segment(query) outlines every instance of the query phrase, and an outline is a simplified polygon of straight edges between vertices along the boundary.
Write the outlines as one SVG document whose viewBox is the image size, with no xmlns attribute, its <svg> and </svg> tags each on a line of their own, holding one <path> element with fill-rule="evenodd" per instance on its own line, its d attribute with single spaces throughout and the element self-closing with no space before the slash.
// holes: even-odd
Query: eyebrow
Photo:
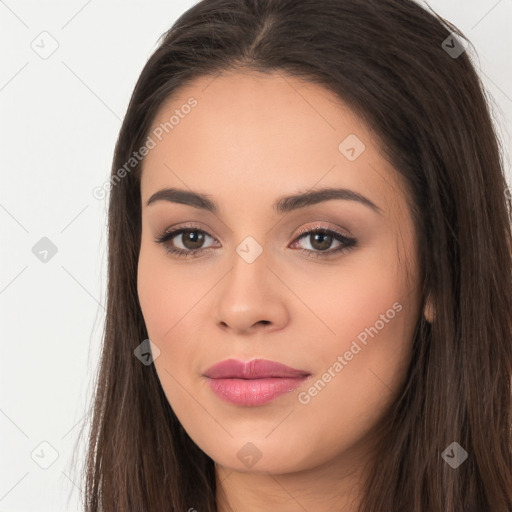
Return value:
<svg viewBox="0 0 512 512">
<path fill-rule="evenodd" d="M 322 202 L 330 200 L 348 200 L 358 202 L 368 207 L 377 213 L 382 214 L 382 209 L 369 199 L 357 192 L 343 188 L 323 188 L 323 189 L 281 197 L 274 203 L 273 207 L 276 212 L 282 214 Z M 219 213 L 219 207 L 209 195 L 176 188 L 164 188 L 154 193 L 149 199 L 146 204 L 146 207 L 158 201 L 165 201 L 187 205 L 217 214 Z"/>
</svg>

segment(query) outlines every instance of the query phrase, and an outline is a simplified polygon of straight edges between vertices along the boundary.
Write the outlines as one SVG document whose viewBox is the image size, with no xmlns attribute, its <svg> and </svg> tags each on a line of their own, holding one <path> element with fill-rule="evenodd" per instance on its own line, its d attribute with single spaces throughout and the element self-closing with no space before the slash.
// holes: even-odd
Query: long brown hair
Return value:
<svg viewBox="0 0 512 512">
<path fill-rule="evenodd" d="M 103 348 L 97 382 L 84 480 L 86 512 L 110 512 L 217 511 L 214 461 L 195 445 L 180 424 L 166 398 L 153 365 L 143 365 L 134 355 L 135 348 L 148 337 L 138 300 L 136 278 L 141 236 L 140 162 L 127 171 L 126 162 L 144 144 L 157 111 L 172 94 L 196 78 L 231 70 L 279 71 L 323 85 L 353 109 L 379 137 L 391 163 L 405 179 L 408 200 L 419 237 L 423 298 L 432 297 L 436 312 L 433 323 L 419 318 L 413 342 L 413 355 L 404 389 L 379 426 L 382 438 L 366 480 L 360 512 L 511 512 L 512 504 L 512 209 L 503 170 L 503 157 L 483 86 L 467 52 L 462 50 L 467 38 L 454 26 L 410 0 L 203 0 L 184 13 L 164 36 L 138 79 L 117 140 L 111 173 L 108 219 L 108 298 Z M 468 453 L 468 458 L 454 470 L 441 455 L 455 441 Z"/>
</svg>

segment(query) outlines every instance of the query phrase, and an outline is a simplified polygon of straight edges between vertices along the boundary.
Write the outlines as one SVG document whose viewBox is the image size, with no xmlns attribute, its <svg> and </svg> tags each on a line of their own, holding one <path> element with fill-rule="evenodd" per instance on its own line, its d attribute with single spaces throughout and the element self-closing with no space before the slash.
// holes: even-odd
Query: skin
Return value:
<svg viewBox="0 0 512 512">
<path fill-rule="evenodd" d="M 377 137 L 343 102 L 322 87 L 279 73 L 238 72 L 197 79 L 164 104 L 153 122 L 153 129 L 166 120 L 192 96 L 199 102 L 145 157 L 141 181 L 142 233 L 138 272 L 138 294 L 149 337 L 161 352 L 153 362 L 171 407 L 194 442 L 216 462 L 219 511 L 356 511 L 364 465 L 373 442 L 372 429 L 402 389 L 411 356 L 412 335 L 420 312 L 417 241 L 402 182 L 381 151 Z M 225 402 L 212 392 L 203 373 L 214 364 L 228 358 L 273 360 L 310 373 L 312 378 L 297 389 L 261 406 L 244 407 Z M 356 201 L 336 199 L 312 205 L 282 215 L 271 208 L 278 197 L 324 187 L 348 188 L 365 196 L 381 209 L 380 213 Z M 337 361 L 362 331 L 374 325 L 396 302 L 402 307 L 352 359 L 305 405 L 297 399 Z M 209 235 L 195 247 L 212 247 L 195 258 L 175 257 L 154 239 L 165 230 L 192 224 Z M 208 194 L 219 206 L 219 214 L 162 200 L 145 206 L 152 193 L 167 187 L 176 187 Z M 297 234 L 301 228 L 314 229 L 320 225 L 354 237 L 358 243 L 348 251 L 322 257 L 322 247 L 308 235 Z M 253 237 L 264 250 L 254 262 L 248 264 L 235 250 L 247 236 Z M 337 147 L 349 134 L 355 134 L 367 148 L 352 162 Z M 250 441 L 261 457 L 251 468 L 236 455 Z M 180 248 L 194 248 L 179 234 L 167 243 Z M 341 245 L 334 238 L 324 253 Z M 301 248 L 313 251 L 312 258 Z"/>
</svg>

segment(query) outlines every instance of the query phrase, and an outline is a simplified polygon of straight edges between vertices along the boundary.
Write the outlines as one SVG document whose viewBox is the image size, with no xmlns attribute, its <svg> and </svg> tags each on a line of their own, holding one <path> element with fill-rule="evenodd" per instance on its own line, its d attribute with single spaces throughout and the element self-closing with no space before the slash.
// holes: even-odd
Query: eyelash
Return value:
<svg viewBox="0 0 512 512">
<path fill-rule="evenodd" d="M 338 253 L 341 254 L 347 252 L 357 245 L 357 240 L 346 236 L 330 228 L 320 226 L 312 229 L 305 229 L 300 231 L 294 242 L 303 238 L 307 235 L 319 234 L 331 236 L 336 240 L 342 243 L 339 247 L 333 250 L 325 251 L 302 249 L 301 252 L 305 252 L 308 257 L 319 257 L 326 258 Z M 155 242 L 164 246 L 167 252 L 178 257 L 189 257 L 191 258 L 198 257 L 198 253 L 210 250 L 214 248 L 204 248 L 189 250 L 182 250 L 166 243 L 182 233 L 191 232 L 201 233 L 211 237 L 208 233 L 196 226 L 178 228 L 170 231 L 165 231 L 155 238 Z"/>
</svg>

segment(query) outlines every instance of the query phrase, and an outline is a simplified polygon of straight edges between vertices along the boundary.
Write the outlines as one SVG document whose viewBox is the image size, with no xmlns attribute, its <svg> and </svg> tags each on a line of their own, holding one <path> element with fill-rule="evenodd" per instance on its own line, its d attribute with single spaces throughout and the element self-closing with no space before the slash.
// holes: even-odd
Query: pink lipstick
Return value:
<svg viewBox="0 0 512 512">
<path fill-rule="evenodd" d="M 234 359 L 227 359 L 209 368 L 205 373 L 212 391 L 226 401 L 241 406 L 257 406 L 265 404 L 273 400 L 279 396 L 295 389 L 311 376 L 309 372 L 292 368 L 283 364 L 263 359 L 255 359 L 245 362 Z"/>
</svg>

